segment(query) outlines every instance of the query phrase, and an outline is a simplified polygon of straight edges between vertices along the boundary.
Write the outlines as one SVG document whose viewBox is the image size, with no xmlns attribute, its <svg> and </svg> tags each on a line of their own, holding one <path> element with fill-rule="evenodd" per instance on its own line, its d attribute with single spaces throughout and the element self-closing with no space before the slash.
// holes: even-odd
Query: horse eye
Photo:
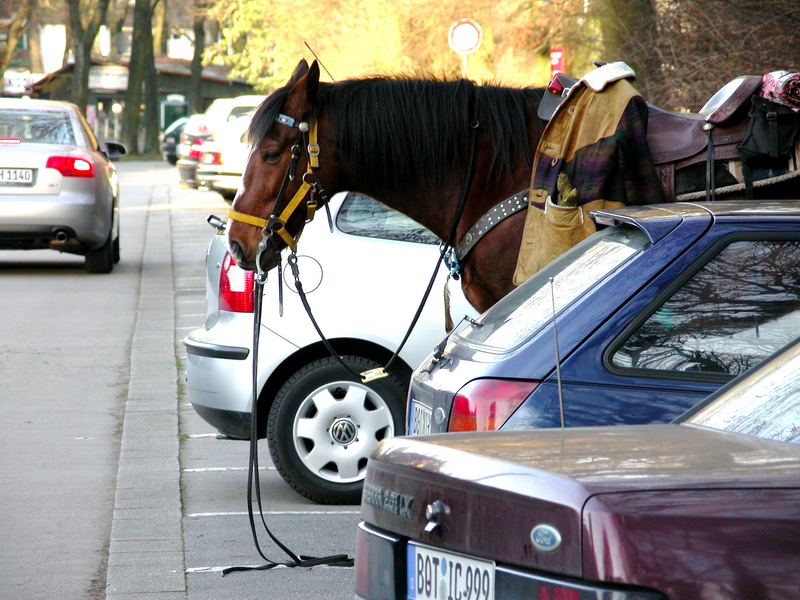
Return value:
<svg viewBox="0 0 800 600">
<path fill-rule="evenodd" d="M 268 151 L 263 153 L 263 160 L 268 163 L 276 163 L 280 159 L 281 153 L 279 152 L 270 152 Z"/>
</svg>

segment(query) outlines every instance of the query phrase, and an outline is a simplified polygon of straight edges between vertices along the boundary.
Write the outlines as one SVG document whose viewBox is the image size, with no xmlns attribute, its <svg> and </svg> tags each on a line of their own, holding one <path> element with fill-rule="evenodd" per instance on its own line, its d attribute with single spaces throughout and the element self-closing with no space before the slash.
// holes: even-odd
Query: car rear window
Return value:
<svg viewBox="0 0 800 600">
<path fill-rule="evenodd" d="M 743 240 L 730 243 L 687 280 L 632 333 L 613 354 L 612 363 L 618 368 L 676 373 L 687 372 L 735 376 L 756 365 L 796 337 L 800 318 L 800 242 L 793 240 Z"/>
<path fill-rule="evenodd" d="M 75 137 L 68 114 L 64 111 L 20 109 L 7 109 L 0 113 L 0 138 L 17 139 L 25 143 L 61 144 L 70 145 L 75 145 Z"/>
<path fill-rule="evenodd" d="M 466 325 L 456 331 L 453 336 L 454 340 L 490 353 L 506 353 L 515 349 L 532 336 L 543 326 L 552 320 L 554 309 L 557 314 L 639 252 L 649 244 L 648 236 L 636 227 L 628 225 L 619 225 L 598 232 L 553 262 L 498 302 L 477 320 Z"/>
</svg>

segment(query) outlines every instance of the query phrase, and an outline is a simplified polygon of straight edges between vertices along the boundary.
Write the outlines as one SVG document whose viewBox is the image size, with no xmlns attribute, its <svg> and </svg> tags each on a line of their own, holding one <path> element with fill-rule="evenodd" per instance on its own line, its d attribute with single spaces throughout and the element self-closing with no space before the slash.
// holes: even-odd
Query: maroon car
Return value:
<svg viewBox="0 0 800 600">
<path fill-rule="evenodd" d="M 356 561 L 356 599 L 519 600 L 746 598 L 800 598 L 800 344 L 794 344 L 751 373 L 744 374 L 682 418 L 680 425 L 579 428 L 439 435 L 420 438 L 386 439 L 370 460 L 363 492 Z"/>
</svg>

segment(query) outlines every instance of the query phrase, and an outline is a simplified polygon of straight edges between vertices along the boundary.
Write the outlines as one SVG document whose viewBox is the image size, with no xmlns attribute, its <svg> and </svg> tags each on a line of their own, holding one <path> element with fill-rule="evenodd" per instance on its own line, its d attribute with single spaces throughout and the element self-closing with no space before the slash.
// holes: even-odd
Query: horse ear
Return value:
<svg viewBox="0 0 800 600">
<path fill-rule="evenodd" d="M 319 86 L 320 70 L 319 65 L 316 59 L 312 63 L 306 76 L 307 80 L 307 95 L 309 104 L 313 106 L 316 102 L 317 94 Z"/>
<path fill-rule="evenodd" d="M 305 59 L 301 59 L 298 63 L 293 72 L 287 85 L 292 86 L 304 75 L 309 71 L 309 65 Z"/>
<path fill-rule="evenodd" d="M 293 84 L 290 96 L 292 106 L 301 112 L 305 112 L 311 109 L 315 105 L 319 83 L 320 72 L 318 64 L 315 60 L 307 71 L 297 82 Z"/>
</svg>

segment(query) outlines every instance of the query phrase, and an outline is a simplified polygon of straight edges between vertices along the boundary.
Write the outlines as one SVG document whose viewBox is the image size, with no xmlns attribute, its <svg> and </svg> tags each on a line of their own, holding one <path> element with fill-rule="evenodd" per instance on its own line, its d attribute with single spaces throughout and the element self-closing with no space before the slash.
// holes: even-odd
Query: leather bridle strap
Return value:
<svg viewBox="0 0 800 600">
<path fill-rule="evenodd" d="M 286 225 L 309 193 L 317 184 L 315 171 L 319 166 L 319 146 L 317 142 L 317 121 L 314 117 L 309 124 L 307 149 L 308 159 L 308 165 L 300 186 L 293 196 L 277 216 L 273 215 L 269 220 L 230 209 L 227 214 L 229 219 L 261 228 L 268 232 L 277 234 L 292 251 L 296 251 L 298 240 L 287 231 Z M 316 208 L 316 201 L 310 200 L 307 204 L 306 222 L 314 219 Z M 291 168 L 293 161 L 286 175 L 287 180 L 292 177 Z"/>
</svg>

